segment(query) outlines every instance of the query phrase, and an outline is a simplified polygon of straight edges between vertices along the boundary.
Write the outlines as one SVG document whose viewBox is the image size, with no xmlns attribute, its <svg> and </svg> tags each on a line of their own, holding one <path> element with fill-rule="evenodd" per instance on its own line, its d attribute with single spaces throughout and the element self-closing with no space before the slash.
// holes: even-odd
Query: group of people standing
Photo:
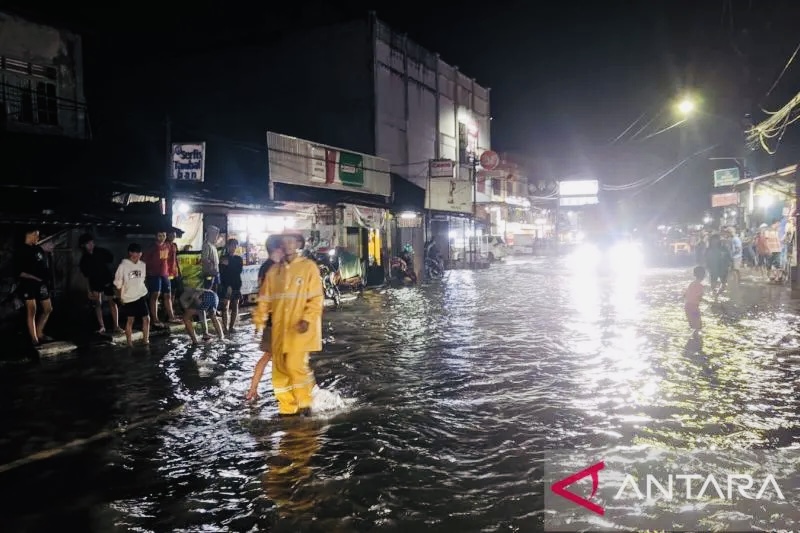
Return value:
<svg viewBox="0 0 800 533">
<path fill-rule="evenodd" d="M 94 308 L 99 334 L 125 332 L 128 345 L 132 345 L 132 329 L 137 318 L 142 321 L 143 343 L 149 344 L 150 328 L 162 326 L 157 308 L 162 301 L 167 322 L 180 323 L 175 310 L 176 295 L 182 308 L 185 327 L 193 342 L 198 343 L 193 321 L 198 316 L 204 325 L 204 340 L 210 339 L 205 318 L 208 313 L 220 339 L 236 329 L 242 284 L 243 259 L 237 253 L 239 243 L 234 239 L 229 240 L 221 258 L 214 243 L 220 234 L 212 228 L 207 234 L 202 254 L 203 284 L 195 288 L 183 286 L 174 232 L 157 232 L 155 244 L 145 251 L 139 243 L 129 243 L 126 256 L 115 268 L 113 253 L 96 245 L 93 234 L 82 235 L 78 241 L 82 252 L 79 267 L 88 284 L 88 299 Z M 323 287 L 317 264 L 298 253 L 305 245 L 302 235 L 274 235 L 266 242 L 269 258 L 260 268 L 258 302 L 253 319 L 263 354 L 256 366 L 246 399 L 251 400 L 258 398 L 258 385 L 268 364 L 272 361 L 272 383 L 280 415 L 287 416 L 309 413 L 315 381 L 309 366 L 309 353 L 322 350 L 322 315 L 324 299 Z M 28 333 L 34 345 L 52 340 L 43 333 L 52 309 L 50 267 L 47 255 L 54 248 L 49 244 L 39 244 L 39 230 L 31 229 L 25 232 L 24 245 L 15 257 L 18 281 L 17 294 L 25 302 Z M 112 323 L 107 329 L 102 305 L 109 305 Z M 216 315 L 221 310 L 222 320 Z"/>
<path fill-rule="evenodd" d="M 729 273 L 733 273 L 737 282 L 742 266 L 758 268 L 763 276 L 768 278 L 771 282 L 780 283 L 787 279 L 787 263 L 792 252 L 794 241 L 793 225 L 776 222 L 771 225 L 762 224 L 755 231 L 747 231 L 740 237 L 734 227 L 727 228 L 718 233 L 704 235 L 694 243 L 697 264 L 707 268 L 713 289 L 718 285 L 724 290 Z"/>
<path fill-rule="evenodd" d="M 151 328 L 163 328 L 167 325 L 160 320 L 159 303 L 163 306 L 163 317 L 169 324 L 185 323 L 193 342 L 197 342 L 192 322 L 195 317 L 201 317 L 204 331 L 204 341 L 209 339 L 206 317 L 208 312 L 220 338 L 234 330 L 238 322 L 239 302 L 241 296 L 243 261 L 237 251 L 239 244 L 235 239 L 230 239 L 221 258 L 209 235 L 204 250 L 204 259 L 213 255 L 214 275 L 210 283 L 204 282 L 200 288 L 184 287 L 174 231 L 157 232 L 155 244 L 145 249 L 138 243 L 129 244 L 126 257 L 116 264 L 114 256 L 108 249 L 97 246 L 93 235 L 88 233 L 81 236 L 78 243 L 81 253 L 78 267 L 88 286 L 87 298 L 94 311 L 98 335 L 125 333 L 128 344 L 132 345 L 132 330 L 135 320 L 140 319 L 142 323 L 143 343 L 148 344 Z M 15 254 L 16 296 L 24 302 L 27 330 L 32 344 L 36 346 L 54 340 L 44 332 L 52 311 L 52 276 L 49 255 L 53 250 L 53 243 L 40 243 L 39 230 L 32 228 L 25 231 L 23 245 Z M 112 322 L 107 326 L 104 315 L 104 304 L 109 310 Z M 176 314 L 176 302 L 183 309 L 183 321 Z M 218 309 L 222 311 L 222 322 L 217 315 Z"/>
</svg>

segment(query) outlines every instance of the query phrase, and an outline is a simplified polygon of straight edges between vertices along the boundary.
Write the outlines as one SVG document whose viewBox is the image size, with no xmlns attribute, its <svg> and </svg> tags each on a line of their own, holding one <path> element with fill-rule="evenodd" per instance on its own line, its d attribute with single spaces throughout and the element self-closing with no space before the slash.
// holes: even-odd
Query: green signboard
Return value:
<svg viewBox="0 0 800 533">
<path fill-rule="evenodd" d="M 342 151 L 339 154 L 339 179 L 343 185 L 359 187 L 364 187 L 364 173 L 363 156 Z"/>
<path fill-rule="evenodd" d="M 739 168 L 729 168 L 727 169 L 719 169 L 714 171 L 714 187 L 725 187 L 733 185 L 740 180 Z"/>
</svg>

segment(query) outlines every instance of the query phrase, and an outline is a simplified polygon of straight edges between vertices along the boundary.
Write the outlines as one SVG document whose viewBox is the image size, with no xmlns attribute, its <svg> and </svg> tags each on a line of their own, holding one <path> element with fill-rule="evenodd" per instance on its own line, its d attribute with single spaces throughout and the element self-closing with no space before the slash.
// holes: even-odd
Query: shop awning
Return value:
<svg viewBox="0 0 800 533">
<path fill-rule="evenodd" d="M 798 165 L 796 164 L 778 170 L 750 178 L 741 179 L 733 185 L 733 189 L 740 190 L 753 184 L 756 186 L 765 188 L 786 196 L 794 196 L 795 192 L 795 181 L 797 178 Z"/>
<path fill-rule="evenodd" d="M 164 227 L 163 217 L 159 215 L 146 216 L 142 215 L 130 216 L 119 215 L 115 216 L 108 215 L 86 214 L 65 215 L 47 214 L 38 215 L 32 214 L 0 214 L 0 225 L 24 226 L 44 229 L 47 233 L 54 228 L 58 230 L 97 227 L 114 228 L 130 232 L 135 230 L 136 233 L 151 234 L 170 229 Z M 171 230 L 179 237 L 183 235 L 184 230 L 172 226 Z"/>
<path fill-rule="evenodd" d="M 390 207 L 389 198 L 379 195 L 344 191 L 324 188 L 320 187 L 300 186 L 281 183 L 274 183 L 275 202 L 288 202 L 307 203 L 325 205 L 351 204 L 357 206 L 374 207 L 386 209 Z"/>
<path fill-rule="evenodd" d="M 425 204 L 425 189 L 413 183 L 402 176 L 392 173 L 391 180 L 393 199 L 392 197 L 391 211 L 396 213 L 403 212 L 412 212 L 419 213 L 423 212 Z"/>
<path fill-rule="evenodd" d="M 267 185 L 260 188 L 236 186 L 215 186 L 202 183 L 176 182 L 174 190 L 176 200 L 180 199 L 195 205 L 209 207 L 215 207 L 229 210 L 233 209 L 250 210 L 268 210 L 280 208 L 281 203 L 270 200 Z"/>
</svg>

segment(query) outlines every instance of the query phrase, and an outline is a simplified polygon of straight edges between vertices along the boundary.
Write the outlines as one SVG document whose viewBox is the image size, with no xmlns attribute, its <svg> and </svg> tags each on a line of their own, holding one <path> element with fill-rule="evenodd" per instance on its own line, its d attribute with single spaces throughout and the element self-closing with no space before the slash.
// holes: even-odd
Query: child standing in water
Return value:
<svg viewBox="0 0 800 533">
<path fill-rule="evenodd" d="M 142 250 L 140 245 L 133 243 L 128 246 L 128 259 L 123 259 L 116 272 L 114 279 L 114 285 L 118 292 L 121 303 L 121 312 L 126 318 L 125 331 L 128 347 L 132 346 L 132 330 L 135 319 L 140 318 L 142 322 L 143 344 L 149 344 L 150 321 L 148 302 L 148 291 L 145 283 L 146 275 L 146 264 L 141 260 Z"/>
<path fill-rule="evenodd" d="M 700 266 L 696 266 L 693 272 L 695 280 L 691 282 L 685 292 L 685 312 L 690 326 L 695 332 L 699 332 L 702 327 L 699 305 L 702 299 L 704 292 L 704 287 L 702 282 L 706 275 L 705 267 Z"/>
</svg>

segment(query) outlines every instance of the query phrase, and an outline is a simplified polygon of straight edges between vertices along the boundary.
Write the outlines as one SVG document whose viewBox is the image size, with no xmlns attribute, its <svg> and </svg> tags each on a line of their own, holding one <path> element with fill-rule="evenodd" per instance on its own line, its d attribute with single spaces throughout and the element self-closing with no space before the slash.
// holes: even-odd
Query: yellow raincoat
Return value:
<svg viewBox="0 0 800 533">
<path fill-rule="evenodd" d="M 324 300 L 322 283 L 317 265 L 308 259 L 297 256 L 289 263 L 281 263 L 270 268 L 260 288 L 257 308 L 252 320 L 258 329 L 264 328 L 267 318 L 271 317 L 272 382 L 275 395 L 278 401 L 280 414 L 292 414 L 311 405 L 311 392 L 315 383 L 314 377 L 308 365 L 309 352 L 322 351 L 321 320 Z M 303 334 L 296 329 L 303 320 L 309 323 L 308 330 Z"/>
</svg>

